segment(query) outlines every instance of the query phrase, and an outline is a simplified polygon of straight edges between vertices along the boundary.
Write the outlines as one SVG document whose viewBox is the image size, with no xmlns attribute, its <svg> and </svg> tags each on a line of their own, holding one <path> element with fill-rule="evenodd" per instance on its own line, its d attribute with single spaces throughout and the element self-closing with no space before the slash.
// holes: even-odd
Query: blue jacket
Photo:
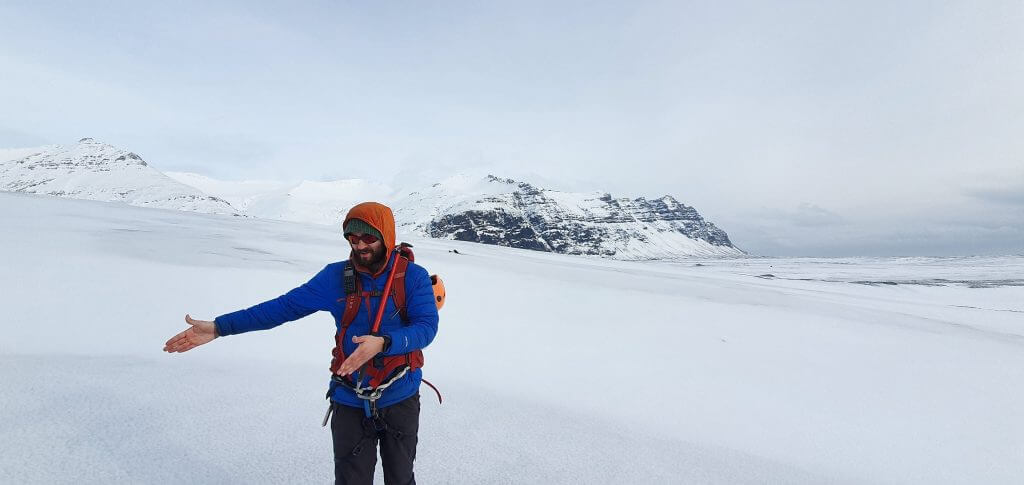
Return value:
<svg viewBox="0 0 1024 485">
<path fill-rule="evenodd" d="M 339 333 L 345 304 L 342 273 L 347 261 L 329 264 L 309 281 L 279 297 L 245 309 L 219 316 L 215 320 L 218 334 L 223 336 L 268 329 L 309 315 L 317 311 L 329 311 L 334 317 Z M 405 277 L 406 302 L 409 325 L 403 323 L 391 297 L 387 300 L 380 333 L 390 336 L 392 344 L 386 355 L 401 355 L 427 346 L 435 337 L 438 327 L 438 316 L 431 281 L 427 272 L 423 267 L 410 262 Z M 345 355 L 351 355 L 358 346 L 350 340 L 354 336 L 367 335 L 380 303 L 380 296 L 370 298 L 370 308 L 363 302 L 348 329 L 343 343 Z M 385 407 L 410 397 L 418 392 L 423 372 L 417 368 L 383 391 L 377 406 Z M 387 269 L 375 278 L 366 273 L 356 271 L 364 291 L 383 290 L 394 263 L 392 259 Z M 363 402 L 346 386 L 336 386 L 331 399 L 339 403 L 355 407 L 363 407 Z"/>
</svg>

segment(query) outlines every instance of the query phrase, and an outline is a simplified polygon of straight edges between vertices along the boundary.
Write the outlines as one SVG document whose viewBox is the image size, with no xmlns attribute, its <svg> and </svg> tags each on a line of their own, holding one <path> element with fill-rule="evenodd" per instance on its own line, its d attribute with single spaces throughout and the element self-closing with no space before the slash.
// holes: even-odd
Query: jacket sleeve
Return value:
<svg viewBox="0 0 1024 485">
<path fill-rule="evenodd" d="M 333 272 L 328 265 L 308 282 L 276 298 L 245 309 L 218 316 L 214 321 L 219 335 L 223 336 L 243 333 L 249 331 L 270 329 L 287 322 L 299 319 L 320 310 L 329 310 L 332 302 L 330 288 Z"/>
<path fill-rule="evenodd" d="M 406 292 L 406 305 L 409 324 L 404 327 L 387 332 L 392 342 L 389 350 L 384 355 L 399 355 L 423 348 L 430 344 L 437 332 L 439 319 L 430 278 L 426 270 L 420 266 L 410 264 L 405 278 Z"/>
</svg>

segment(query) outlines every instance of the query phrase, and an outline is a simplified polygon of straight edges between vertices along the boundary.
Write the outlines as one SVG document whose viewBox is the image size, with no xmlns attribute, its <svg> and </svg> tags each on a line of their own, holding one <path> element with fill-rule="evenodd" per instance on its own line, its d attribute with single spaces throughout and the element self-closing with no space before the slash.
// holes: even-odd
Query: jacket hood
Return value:
<svg viewBox="0 0 1024 485">
<path fill-rule="evenodd" d="M 388 255 L 396 247 L 396 235 L 395 222 L 392 210 L 388 207 L 382 204 L 375 202 L 364 202 L 353 207 L 346 216 L 342 224 L 343 229 L 351 219 L 359 219 L 371 226 L 382 234 L 382 240 L 386 248 Z"/>
</svg>

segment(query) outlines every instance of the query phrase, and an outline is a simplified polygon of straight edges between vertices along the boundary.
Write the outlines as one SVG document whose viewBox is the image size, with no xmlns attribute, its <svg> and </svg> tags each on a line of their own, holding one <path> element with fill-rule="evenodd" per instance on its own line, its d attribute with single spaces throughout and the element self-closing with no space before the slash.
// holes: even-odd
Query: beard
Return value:
<svg viewBox="0 0 1024 485">
<path fill-rule="evenodd" d="M 375 269 L 384 264 L 386 255 L 386 251 L 384 246 L 382 243 L 377 249 L 371 248 L 367 248 L 361 251 L 353 250 L 353 253 L 359 264 L 368 268 Z"/>
</svg>

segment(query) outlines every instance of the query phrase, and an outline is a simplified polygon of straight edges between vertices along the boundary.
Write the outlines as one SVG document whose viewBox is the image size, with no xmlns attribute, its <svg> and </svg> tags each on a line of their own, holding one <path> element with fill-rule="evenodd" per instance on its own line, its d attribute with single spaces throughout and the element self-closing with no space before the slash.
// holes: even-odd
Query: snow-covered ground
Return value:
<svg viewBox="0 0 1024 485">
<path fill-rule="evenodd" d="M 420 483 L 1024 483 L 1024 258 L 748 259 L 639 263 L 566 256 L 465 243 L 414 239 L 418 261 L 444 278 L 449 293 L 437 339 L 427 350 L 425 375 L 445 392 L 443 406 L 424 388 L 417 473 Z M 130 207 L 119 204 L 0 193 L 0 308 L 0 483 L 329 483 L 332 479 L 330 434 L 321 427 L 333 326 L 329 314 L 317 314 L 270 331 L 223 338 L 185 354 L 162 354 L 163 341 L 184 328 L 184 313 L 206 319 L 276 296 L 305 281 L 326 263 L 345 258 L 347 251 L 336 227 Z"/>
</svg>

